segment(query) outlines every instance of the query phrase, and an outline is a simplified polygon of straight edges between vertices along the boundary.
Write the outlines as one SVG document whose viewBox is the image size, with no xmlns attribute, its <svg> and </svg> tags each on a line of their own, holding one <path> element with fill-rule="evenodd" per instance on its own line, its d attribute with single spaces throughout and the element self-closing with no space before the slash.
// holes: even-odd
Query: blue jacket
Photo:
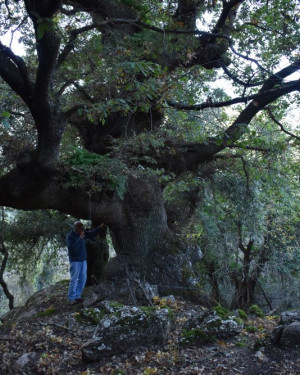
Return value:
<svg viewBox="0 0 300 375">
<path fill-rule="evenodd" d="M 97 227 L 97 228 L 91 231 L 84 231 L 85 233 L 85 238 L 81 239 L 79 234 L 78 234 L 73 230 L 69 232 L 66 238 L 69 260 L 71 262 L 77 261 L 82 261 L 86 260 L 87 256 L 86 249 L 86 245 L 85 240 L 94 238 L 100 231 L 100 227 Z"/>
</svg>

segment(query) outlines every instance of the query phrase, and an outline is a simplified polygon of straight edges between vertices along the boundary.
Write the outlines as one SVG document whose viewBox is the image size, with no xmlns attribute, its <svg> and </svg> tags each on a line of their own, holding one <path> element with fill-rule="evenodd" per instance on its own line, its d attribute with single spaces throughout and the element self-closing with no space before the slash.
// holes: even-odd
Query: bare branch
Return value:
<svg viewBox="0 0 300 375">
<path fill-rule="evenodd" d="M 256 87 L 261 85 L 263 84 L 262 80 L 261 82 L 254 83 L 250 83 L 252 78 L 253 77 L 249 78 L 248 82 L 244 82 L 237 77 L 233 74 L 232 74 L 224 63 L 222 63 L 222 67 L 224 71 L 228 76 L 230 78 L 235 82 L 245 87 L 246 88 L 252 87 Z"/>
<path fill-rule="evenodd" d="M 73 84 L 76 88 L 82 95 L 85 99 L 92 103 L 95 103 L 95 99 L 89 95 L 87 91 L 76 82 L 73 82 Z"/>
<path fill-rule="evenodd" d="M 56 94 L 57 97 L 61 96 L 67 88 L 73 84 L 74 80 L 66 80 L 65 83 L 64 83 Z"/>
<path fill-rule="evenodd" d="M 234 144 L 233 144 L 226 146 L 229 148 L 234 148 L 243 149 L 262 152 L 269 152 L 272 150 L 269 148 L 267 148 L 255 146 L 249 146 Z"/>
<path fill-rule="evenodd" d="M 285 84 L 280 88 L 271 89 L 263 92 L 259 91 L 259 93 L 247 96 L 234 98 L 226 101 L 214 102 L 209 100 L 206 102 L 199 104 L 192 105 L 188 105 L 177 103 L 171 101 L 167 101 L 168 105 L 179 110 L 188 110 L 198 111 L 202 110 L 206 108 L 219 108 L 236 104 L 243 103 L 247 104 L 251 100 L 256 100 L 258 101 L 262 98 L 267 95 L 273 95 L 279 92 L 280 89 L 284 89 L 295 88 L 290 91 L 298 90 L 296 89 L 299 84 L 299 80 L 295 81 L 292 81 Z"/>
<path fill-rule="evenodd" d="M 244 55 L 240 53 L 234 48 L 232 42 L 230 45 L 230 49 L 231 49 L 233 53 L 242 58 L 248 61 L 250 61 L 256 64 L 261 71 L 268 72 L 269 74 L 268 70 L 263 67 L 257 60 L 246 55 Z"/>
<path fill-rule="evenodd" d="M 277 120 L 272 112 L 271 108 L 269 107 L 266 108 L 266 109 L 271 119 L 280 127 L 282 131 L 290 136 L 295 139 L 300 140 L 300 137 L 290 132 L 285 129 L 282 123 Z"/>
</svg>

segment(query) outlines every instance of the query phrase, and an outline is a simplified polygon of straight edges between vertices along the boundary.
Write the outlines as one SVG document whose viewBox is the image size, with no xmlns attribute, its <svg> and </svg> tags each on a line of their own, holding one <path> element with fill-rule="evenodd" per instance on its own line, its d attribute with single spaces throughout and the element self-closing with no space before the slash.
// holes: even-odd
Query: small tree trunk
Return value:
<svg viewBox="0 0 300 375">
<path fill-rule="evenodd" d="M 247 310 L 250 306 L 254 304 L 255 300 L 255 289 L 257 281 L 257 280 L 248 279 L 244 281 L 236 281 L 235 284 L 235 292 L 234 297 L 232 301 L 231 308 L 234 309 L 243 309 Z"/>
<path fill-rule="evenodd" d="M 4 279 L 4 273 L 6 266 L 8 258 L 8 253 L 4 243 L 4 209 L 2 206 L 2 213 L 1 232 L 1 236 L 0 251 L 3 256 L 3 257 L 0 270 L 0 284 L 2 287 L 5 294 L 8 299 L 9 303 L 9 308 L 11 311 L 14 307 L 14 296 L 9 292 L 7 284 Z"/>
<path fill-rule="evenodd" d="M 103 227 L 99 235 L 93 240 L 86 240 L 87 256 L 87 279 L 86 286 L 90 286 L 92 285 L 99 284 L 104 279 L 105 275 L 105 267 L 107 262 L 109 258 L 109 248 L 108 244 L 106 240 L 106 236 L 107 228 Z"/>
</svg>

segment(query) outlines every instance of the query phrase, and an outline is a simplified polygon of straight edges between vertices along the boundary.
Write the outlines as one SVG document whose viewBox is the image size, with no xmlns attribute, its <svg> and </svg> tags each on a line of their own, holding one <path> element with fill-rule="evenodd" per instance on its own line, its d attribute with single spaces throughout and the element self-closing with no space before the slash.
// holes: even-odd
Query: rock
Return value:
<svg viewBox="0 0 300 375">
<path fill-rule="evenodd" d="M 98 294 L 94 292 L 91 288 L 87 288 L 84 294 L 84 298 L 83 305 L 85 307 L 89 306 L 96 302 L 99 298 Z"/>
<path fill-rule="evenodd" d="M 286 311 L 281 314 L 280 325 L 275 328 L 271 334 L 271 338 L 272 342 L 281 346 L 291 348 L 296 348 L 300 347 L 300 311 Z"/>
<path fill-rule="evenodd" d="M 16 366 L 20 369 L 21 369 L 28 365 L 33 363 L 35 360 L 37 356 L 37 353 L 35 352 L 30 352 L 28 353 L 24 353 L 16 362 Z"/>
<path fill-rule="evenodd" d="M 217 339 L 225 340 L 237 335 L 241 332 L 243 328 L 243 324 L 234 316 L 229 316 L 225 319 L 218 316 L 217 312 L 213 310 L 198 313 L 197 315 L 192 317 L 187 321 L 183 327 L 180 343 L 183 345 L 187 345 L 192 344 L 201 345 L 211 343 Z"/>
<path fill-rule="evenodd" d="M 300 321 L 300 311 L 286 311 L 282 313 L 281 312 L 281 316 L 280 323 L 283 325 L 287 325 L 296 321 Z"/>
<path fill-rule="evenodd" d="M 144 308 L 124 306 L 116 311 L 105 315 L 101 320 L 99 324 L 98 337 L 86 343 L 82 349 L 82 356 L 84 360 L 89 362 L 103 359 L 114 355 L 126 353 L 133 353 L 139 351 L 141 347 L 151 347 L 159 345 L 163 345 L 167 342 L 170 332 L 173 327 L 174 323 L 172 315 L 167 308 L 159 309 L 154 307 Z"/>
<path fill-rule="evenodd" d="M 280 341 L 280 345 L 290 348 L 295 348 L 300 347 L 300 321 L 298 321 L 290 324 L 283 329 Z"/>
<path fill-rule="evenodd" d="M 256 358 L 260 361 L 265 362 L 263 361 L 267 361 L 267 358 L 262 351 L 257 351 L 254 356 Z"/>
<path fill-rule="evenodd" d="M 270 338 L 273 343 L 278 344 L 279 344 L 284 326 L 282 325 L 278 326 L 272 331 Z"/>
<path fill-rule="evenodd" d="M 47 310 L 47 308 L 61 306 L 62 301 L 67 301 L 68 281 L 62 281 L 55 284 L 56 285 L 49 286 L 33 294 L 26 302 L 24 306 L 16 307 L 5 314 L 1 317 L 1 321 L 7 323 L 15 323 L 19 321 L 34 317 L 40 312 Z"/>
</svg>

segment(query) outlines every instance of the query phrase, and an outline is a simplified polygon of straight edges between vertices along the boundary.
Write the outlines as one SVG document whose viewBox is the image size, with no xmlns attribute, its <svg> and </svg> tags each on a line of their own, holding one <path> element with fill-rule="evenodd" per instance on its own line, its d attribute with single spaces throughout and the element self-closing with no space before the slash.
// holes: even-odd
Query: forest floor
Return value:
<svg viewBox="0 0 300 375">
<path fill-rule="evenodd" d="M 172 307 L 176 321 L 176 326 L 165 348 L 145 349 L 131 355 L 116 355 L 109 359 L 88 364 L 83 362 L 81 352 L 82 345 L 91 338 L 91 333 L 74 326 L 74 317 L 83 309 L 83 305 L 70 306 L 65 299 L 66 291 L 66 284 L 57 285 L 54 289 L 39 293 L 31 298 L 24 307 L 15 309 L 3 318 L 4 323 L 0 327 L 0 374 L 27 375 L 99 375 L 173 375 L 177 374 L 192 375 L 201 374 L 208 375 L 221 374 L 236 375 L 240 374 L 249 375 L 300 375 L 300 350 L 285 349 L 272 345 L 267 338 L 277 324 L 276 318 L 269 316 L 263 318 L 251 317 L 247 322 L 248 329 L 244 329 L 241 334 L 226 342 L 218 341 L 207 346 L 182 348 L 178 344 L 179 334 L 183 324 L 190 315 L 190 311 L 202 308 L 178 298 Z"/>
</svg>

